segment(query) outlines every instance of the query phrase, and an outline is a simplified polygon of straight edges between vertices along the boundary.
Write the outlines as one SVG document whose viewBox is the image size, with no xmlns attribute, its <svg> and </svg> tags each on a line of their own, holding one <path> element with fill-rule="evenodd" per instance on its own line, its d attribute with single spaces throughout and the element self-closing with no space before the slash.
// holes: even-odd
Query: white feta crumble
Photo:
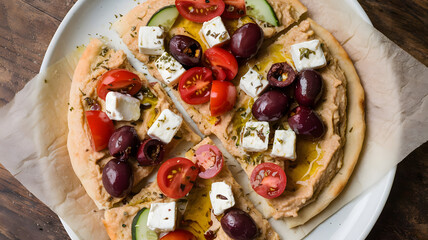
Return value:
<svg viewBox="0 0 428 240">
<path fill-rule="evenodd" d="M 111 91 L 106 94 L 106 112 L 108 116 L 111 120 L 126 121 L 137 121 L 140 117 L 141 112 L 140 111 L 140 100 L 131 96 L 127 94 L 123 94 L 118 92 Z"/>
<path fill-rule="evenodd" d="M 148 135 L 152 138 L 157 139 L 167 144 L 170 142 L 180 128 L 181 125 L 183 120 L 182 117 L 176 114 L 170 110 L 168 109 L 164 109 L 159 116 L 153 124 L 149 129 L 148 131 Z"/>
<path fill-rule="evenodd" d="M 218 16 L 208 21 L 203 23 L 202 29 L 201 30 L 204 37 L 209 46 L 212 47 L 223 43 L 229 40 L 230 36 L 225 26 L 222 21 L 220 16 Z"/>
<path fill-rule="evenodd" d="M 260 95 L 268 86 L 268 81 L 261 76 L 258 72 L 251 68 L 245 75 L 241 77 L 240 83 L 239 85 L 242 90 L 248 95 L 254 98 Z"/>
<path fill-rule="evenodd" d="M 182 74 L 186 71 L 180 63 L 173 57 L 169 54 L 169 53 L 165 52 L 161 55 L 161 57 L 156 60 L 156 66 L 160 74 L 165 82 L 169 85 L 174 85 L 179 79 Z"/>
<path fill-rule="evenodd" d="M 298 72 L 309 69 L 315 69 L 323 67 L 326 65 L 326 61 L 323 50 L 320 45 L 320 40 L 312 40 L 309 41 L 298 43 L 291 46 L 291 53 L 294 64 Z"/>
<path fill-rule="evenodd" d="M 230 185 L 229 185 L 224 182 L 214 182 L 211 186 L 211 190 L 209 194 L 213 211 L 215 215 L 219 215 L 223 213 L 224 213 L 224 211 L 234 206 L 235 202 L 232 190 Z"/>
<path fill-rule="evenodd" d="M 247 122 L 244 128 L 241 133 L 241 138 L 242 143 L 241 143 L 244 150 L 251 152 L 257 152 L 266 151 L 268 148 L 269 135 L 270 131 L 269 123 L 267 122 Z"/>
<path fill-rule="evenodd" d="M 290 129 L 286 130 L 277 130 L 275 131 L 273 147 L 271 154 L 273 156 L 280 157 L 292 160 L 296 160 L 296 135 L 294 131 Z"/>
<path fill-rule="evenodd" d="M 174 231 L 176 226 L 177 211 L 176 210 L 176 202 L 170 202 L 168 203 L 153 203 L 151 204 L 147 222 L 147 227 L 152 230 L 158 232 L 163 232 Z"/>
<path fill-rule="evenodd" d="M 163 28 L 159 27 L 149 26 L 144 26 L 139 28 L 138 42 L 139 52 L 144 54 L 151 55 L 160 55 L 165 51 L 164 46 L 164 32 Z"/>
</svg>

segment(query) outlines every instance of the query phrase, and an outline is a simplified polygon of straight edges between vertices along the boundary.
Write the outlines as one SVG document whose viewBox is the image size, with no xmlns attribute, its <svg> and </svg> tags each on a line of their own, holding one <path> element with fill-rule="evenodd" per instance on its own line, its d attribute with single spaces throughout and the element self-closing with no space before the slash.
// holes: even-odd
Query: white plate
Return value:
<svg viewBox="0 0 428 240">
<path fill-rule="evenodd" d="M 60 25 L 51 42 L 46 53 L 41 67 L 41 71 L 45 70 L 48 66 L 54 63 L 74 50 L 77 46 L 88 43 L 91 36 L 96 37 L 105 36 L 111 40 L 110 44 L 117 48 L 125 49 L 125 47 L 120 41 L 115 33 L 109 29 L 111 24 L 118 19 L 114 15 L 125 14 L 138 4 L 133 0 L 79 0 L 70 10 Z M 385 204 L 391 188 L 395 174 L 396 168 L 394 168 L 378 183 L 359 197 L 355 199 L 329 218 L 315 229 L 306 239 L 345 239 L 349 240 L 358 239 L 364 239 L 369 233 L 379 216 Z M 356 0 L 347 0 L 360 15 L 368 22 L 371 22 L 364 11 Z M 68 226 L 65 222 L 63 222 L 65 229 L 73 240 L 79 239 Z"/>
</svg>

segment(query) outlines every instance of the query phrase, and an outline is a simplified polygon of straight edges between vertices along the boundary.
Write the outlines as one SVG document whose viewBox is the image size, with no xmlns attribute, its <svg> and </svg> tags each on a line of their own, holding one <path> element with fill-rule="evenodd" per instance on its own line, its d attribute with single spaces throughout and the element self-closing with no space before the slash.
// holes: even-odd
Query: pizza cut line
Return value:
<svg viewBox="0 0 428 240">
<path fill-rule="evenodd" d="M 146 64 L 151 75 L 171 88 L 173 93 L 204 135 L 215 135 L 226 149 L 239 163 L 249 178 L 252 188 L 264 202 L 258 211 L 250 201 L 260 201 L 244 194 L 221 159 L 222 154 L 208 138 L 189 150 L 185 158 L 177 157 L 166 160 L 166 152 L 171 152 L 181 142 L 197 143 L 201 139 L 190 128 L 159 83 L 148 83 L 144 76 L 133 69 L 122 51 L 115 51 L 96 39 L 92 40 L 81 59 L 74 75 L 70 97 L 73 110 L 69 114 L 69 137 L 68 146 L 73 168 L 88 194 L 100 209 L 106 209 L 104 223 L 111 239 L 165 239 L 181 237 L 192 239 L 280 239 L 265 218 L 286 219 L 291 227 L 303 224 L 323 210 L 344 188 L 358 159 L 364 138 L 364 93 L 354 67 L 347 54 L 331 34 L 305 15 L 306 9 L 300 2 L 293 0 L 247 0 L 231 1 L 149 0 L 135 7 L 112 26 L 137 59 Z M 142 182 L 156 166 L 160 166 L 155 181 L 145 187 Z M 228 220 L 246 223 L 233 227 L 227 224 Z"/>
</svg>

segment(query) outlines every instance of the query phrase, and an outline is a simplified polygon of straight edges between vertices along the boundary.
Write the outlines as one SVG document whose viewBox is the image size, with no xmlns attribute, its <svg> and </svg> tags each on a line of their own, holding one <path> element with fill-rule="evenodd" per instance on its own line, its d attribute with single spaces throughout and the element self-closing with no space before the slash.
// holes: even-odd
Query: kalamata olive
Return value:
<svg viewBox="0 0 428 240">
<path fill-rule="evenodd" d="M 111 196 L 119 198 L 126 196 L 130 191 L 132 187 L 133 181 L 133 176 L 132 169 L 128 162 L 120 161 L 117 159 L 112 159 L 105 165 L 102 174 L 102 179 L 103 185 L 106 190 Z"/>
<path fill-rule="evenodd" d="M 200 63 L 202 55 L 202 49 L 200 44 L 194 39 L 190 37 L 183 35 L 176 35 L 170 40 L 169 44 L 169 48 L 172 56 L 186 68 L 190 68 L 196 66 Z"/>
<path fill-rule="evenodd" d="M 297 134 L 309 139 L 317 139 L 323 136 L 325 132 L 325 128 L 324 124 L 321 119 L 316 112 L 309 108 L 302 106 L 300 106 L 292 111 L 292 116 L 287 120 L 292 130 Z"/>
<path fill-rule="evenodd" d="M 143 142 L 139 148 L 137 155 L 137 159 L 140 165 L 145 166 L 147 166 L 156 165 L 162 162 L 164 154 L 164 145 L 161 141 L 154 139 L 148 139 Z"/>
<path fill-rule="evenodd" d="M 255 23 L 247 23 L 235 31 L 231 38 L 230 49 L 234 56 L 239 59 L 248 59 L 256 55 L 261 46 L 263 42 L 264 36 L 263 30 Z"/>
<path fill-rule="evenodd" d="M 319 99 L 321 95 L 323 84 L 323 82 L 320 74 L 313 70 L 304 70 L 298 76 L 296 81 L 295 94 L 295 98 L 299 105 L 310 107 L 314 107 L 316 103 Z"/>
<path fill-rule="evenodd" d="M 238 240 L 248 240 L 255 239 L 258 234 L 258 230 L 255 222 L 251 216 L 247 213 L 239 209 L 235 208 L 230 208 L 232 209 L 227 210 L 223 217 L 221 219 L 221 225 L 224 231 L 227 235 L 233 239 Z"/>
<path fill-rule="evenodd" d="M 260 121 L 274 121 L 278 120 L 286 114 L 287 110 L 288 103 L 288 99 L 286 95 L 282 92 L 278 90 L 272 90 L 265 93 L 258 98 L 254 103 L 252 107 L 252 113 L 255 118 Z"/>
<path fill-rule="evenodd" d="M 271 86 L 282 88 L 288 86 L 293 83 L 296 77 L 296 74 L 294 70 L 288 63 L 284 62 L 280 63 L 276 63 L 272 65 L 268 73 L 267 78 Z"/>
<path fill-rule="evenodd" d="M 129 157 L 133 155 L 137 152 L 140 141 L 136 131 L 132 126 L 122 126 L 115 131 L 110 138 L 108 146 L 110 154 L 115 157 L 121 160 L 126 161 Z"/>
</svg>

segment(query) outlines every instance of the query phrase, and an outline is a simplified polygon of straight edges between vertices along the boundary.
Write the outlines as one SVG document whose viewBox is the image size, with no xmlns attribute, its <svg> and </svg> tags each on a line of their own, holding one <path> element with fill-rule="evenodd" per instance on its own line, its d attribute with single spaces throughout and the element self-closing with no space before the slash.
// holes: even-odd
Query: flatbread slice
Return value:
<svg viewBox="0 0 428 240">
<path fill-rule="evenodd" d="M 145 26 L 153 15 L 163 7 L 176 4 L 174 0 L 148 0 L 133 9 L 119 20 L 113 24 L 112 28 L 117 32 L 123 41 L 139 61 L 147 65 L 151 75 L 167 84 L 170 82 L 164 80 L 157 70 L 154 62 L 159 56 L 150 56 L 139 52 L 138 43 L 138 32 L 141 26 Z M 307 8 L 297 0 L 267 0 L 275 12 L 281 26 L 273 27 L 268 25 L 255 19 L 246 18 L 238 23 L 238 20 L 226 22 L 225 23 L 230 35 L 241 25 L 250 21 L 258 23 L 263 30 L 266 38 L 270 38 L 298 21 L 303 14 L 307 12 Z M 179 15 L 173 27 L 168 32 L 165 43 L 168 43 L 173 36 L 178 34 L 190 36 L 198 41 L 204 50 L 209 48 L 199 33 L 202 24 L 189 21 Z"/>
<path fill-rule="evenodd" d="M 241 68 L 236 81 L 251 68 L 255 68 L 265 78 L 272 64 L 278 62 L 287 62 L 294 65 L 289 51 L 292 44 L 318 38 L 324 45 L 323 49 L 329 65 L 319 70 L 324 80 L 324 94 L 322 98 L 322 102 L 315 110 L 322 117 L 327 129 L 327 133 L 321 141 L 313 142 L 298 139 L 297 146 L 297 161 L 286 161 L 270 156 L 271 147 L 265 153 L 246 153 L 241 146 L 242 129 L 246 122 L 254 119 L 251 113 L 251 107 L 255 100 L 239 90 L 237 101 L 234 110 L 217 118 L 210 117 L 209 104 L 192 106 L 181 101 L 182 105 L 204 134 L 214 134 L 218 137 L 229 152 L 233 154 L 250 177 L 255 166 L 262 162 L 272 162 L 284 167 L 288 179 L 285 193 L 280 197 L 267 201 L 264 214 L 278 218 L 299 216 L 298 211 L 302 208 L 315 200 L 322 189 L 327 186 L 333 188 L 345 185 L 357 161 L 364 137 L 364 111 L 363 106 L 364 96 L 360 82 L 352 63 L 338 42 L 311 19 L 307 19 L 281 36 L 266 49 L 260 51 L 257 57 L 249 61 L 246 66 Z M 341 191 L 337 191 L 314 203 L 319 207 L 314 207 L 318 212 L 326 207 Z M 328 184 L 343 166 L 347 167 L 345 176 L 339 175 L 340 183 Z M 274 126 L 270 129 L 287 128 L 286 118 Z M 348 150 L 344 148 L 348 137 L 356 149 Z M 351 135 L 355 130 L 359 137 L 357 142 Z M 348 127 L 346 123 L 348 118 L 352 121 Z M 305 211 L 305 215 L 315 216 L 310 214 Z M 352 85 L 347 87 L 349 80 Z M 174 93 L 181 99 L 178 92 Z M 351 104 L 347 105 L 348 97 Z M 343 161 L 346 152 L 345 164 Z M 239 81 L 234 83 L 239 86 Z"/>
<path fill-rule="evenodd" d="M 151 104 L 151 108 L 143 111 L 139 120 L 134 122 L 115 122 L 115 127 L 119 127 L 125 125 L 133 125 L 137 132 L 141 140 L 148 138 L 147 133 L 148 129 L 160 113 L 165 109 L 169 109 L 175 113 L 179 114 L 171 100 L 163 89 L 159 83 L 151 84 L 147 81 L 143 74 L 138 73 L 129 63 L 125 54 L 123 51 L 116 51 L 110 48 L 98 39 L 92 39 L 83 54 L 78 64 L 73 77 L 70 93 L 68 120 L 68 125 L 69 131 L 67 145 L 73 169 L 90 197 L 100 209 L 113 207 L 116 203 L 120 202 L 123 198 L 114 198 L 109 195 L 104 188 L 102 182 L 102 170 L 106 163 L 113 158 L 109 153 L 107 149 L 98 152 L 94 151 L 91 145 L 91 134 L 86 122 L 85 111 L 89 110 L 92 105 L 96 103 L 100 106 L 101 110 L 105 111 L 105 102 L 97 96 L 97 87 L 98 81 L 101 75 L 111 69 L 126 69 L 138 75 L 143 82 L 143 87 L 150 97 L 143 98 L 142 103 L 148 100 Z M 176 136 L 167 146 L 166 151 L 174 148 L 179 142 L 184 141 L 196 143 L 200 141 L 200 137 L 190 129 L 187 123 L 183 123 Z M 138 166 L 136 159 L 130 160 L 133 169 L 134 183 L 134 190 L 138 190 L 138 186 L 142 179 L 152 171 L 154 167 L 150 166 Z"/>
<path fill-rule="evenodd" d="M 278 235 L 272 228 L 269 223 L 248 199 L 237 182 L 233 178 L 231 173 L 225 164 L 222 170 L 216 177 L 207 180 L 198 178 L 193 188 L 187 197 L 178 200 L 182 207 L 180 211 L 181 215 L 178 228 L 187 230 L 193 233 L 199 239 L 205 239 L 204 235 L 207 231 L 211 231 L 215 237 L 212 239 L 230 239 L 223 230 L 219 223 L 219 219 L 211 213 L 211 205 L 209 195 L 211 183 L 223 181 L 230 185 L 235 199 L 235 207 L 245 211 L 254 219 L 259 229 L 259 235 L 256 239 L 264 239 L 269 240 L 280 239 Z M 103 222 L 109 235 L 112 240 L 127 239 L 131 239 L 131 227 L 133 219 L 139 210 L 145 207 L 149 208 L 151 202 L 165 202 L 176 201 L 164 196 L 155 182 L 149 187 L 144 189 L 131 200 L 128 205 L 107 210 Z M 207 138 L 187 152 L 185 156 L 195 162 L 194 153 L 200 146 L 207 144 L 214 145 L 211 139 Z"/>
</svg>

